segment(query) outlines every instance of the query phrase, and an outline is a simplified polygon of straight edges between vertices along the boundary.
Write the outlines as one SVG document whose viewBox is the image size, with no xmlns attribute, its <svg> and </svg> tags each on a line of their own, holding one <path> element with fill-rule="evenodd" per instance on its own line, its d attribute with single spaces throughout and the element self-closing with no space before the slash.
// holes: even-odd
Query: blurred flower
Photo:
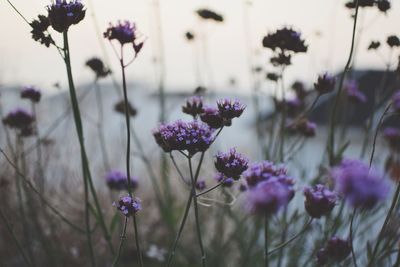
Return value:
<svg viewBox="0 0 400 267">
<path fill-rule="evenodd" d="M 303 83 L 299 81 L 295 81 L 292 85 L 292 89 L 295 91 L 296 95 L 299 99 L 304 99 L 307 95 L 307 91 Z"/>
<path fill-rule="evenodd" d="M 367 98 L 366 95 L 359 90 L 358 83 L 354 80 L 349 80 L 351 81 L 347 81 L 344 86 L 344 90 L 351 101 L 357 104 L 363 103 L 367 102 Z"/>
<path fill-rule="evenodd" d="M 190 41 L 194 40 L 195 36 L 192 32 L 189 31 L 185 33 L 185 36 L 188 41 Z"/>
<path fill-rule="evenodd" d="M 318 82 L 314 83 L 314 89 L 321 95 L 329 93 L 333 91 L 335 87 L 335 78 L 327 73 L 323 73 L 325 74 L 319 76 L 317 81 Z"/>
<path fill-rule="evenodd" d="M 142 209 L 140 199 L 131 197 L 128 195 L 126 196 L 122 196 L 116 204 L 114 201 L 113 205 L 117 207 L 116 208 L 122 212 L 122 214 L 126 216 L 127 217 L 129 217 L 133 215 Z"/>
<path fill-rule="evenodd" d="M 248 168 L 248 164 L 249 160 L 241 154 L 237 152 L 234 148 L 231 148 L 227 153 L 219 152 L 218 153 L 215 157 L 216 158 L 214 164 L 215 164 L 215 168 L 221 173 L 228 177 L 232 177 L 235 181 L 239 179 L 241 174 Z"/>
<path fill-rule="evenodd" d="M 395 47 L 399 47 L 400 45 L 400 40 L 397 36 L 393 35 L 389 36 L 387 39 L 387 43 L 391 48 Z"/>
<path fill-rule="evenodd" d="M 114 27 L 114 25 L 110 23 L 109 27 L 104 33 L 104 38 L 105 38 L 111 41 L 112 40 L 117 40 L 122 46 L 126 44 L 131 43 L 137 56 L 143 46 L 144 42 L 145 41 L 141 40 L 139 42 L 138 30 L 137 32 L 136 24 L 132 22 L 126 21 L 123 22 L 119 21 Z"/>
<path fill-rule="evenodd" d="M 3 117 L 3 123 L 8 126 L 12 128 L 16 128 L 21 130 L 23 129 L 30 128 L 32 124 L 35 120 L 34 116 L 28 111 L 24 109 L 20 108 L 18 108 L 8 113 L 4 119 Z"/>
<path fill-rule="evenodd" d="M 118 102 L 114 105 L 114 110 L 117 112 L 122 114 L 125 115 L 125 102 L 126 101 L 122 100 Z M 128 101 L 128 112 L 129 116 L 133 117 L 137 115 L 137 111 Z"/>
<path fill-rule="evenodd" d="M 214 177 L 215 180 L 219 183 L 223 182 L 222 183 L 222 186 L 225 187 L 232 187 L 235 181 L 233 178 L 225 176 L 223 173 L 217 173 Z"/>
<path fill-rule="evenodd" d="M 235 99 L 236 100 L 228 99 L 221 99 L 217 101 L 217 106 L 220 114 L 222 118 L 226 120 L 230 120 L 236 117 L 240 117 L 246 107 L 246 105 L 242 104 L 239 100 Z"/>
<path fill-rule="evenodd" d="M 341 162 L 342 163 L 331 170 L 331 176 L 335 182 L 337 190 L 353 207 L 358 207 L 368 209 L 373 208 L 379 201 L 383 201 L 387 197 L 389 190 L 388 185 L 381 174 L 378 173 L 360 160 L 354 160 L 346 159 Z"/>
<path fill-rule="evenodd" d="M 223 16 L 211 10 L 207 9 L 200 9 L 195 12 L 203 19 L 208 20 L 212 20 L 216 22 L 223 22 Z"/>
<path fill-rule="evenodd" d="M 259 183 L 270 179 L 275 178 L 286 182 L 284 183 L 293 184 L 294 180 L 287 175 L 287 171 L 285 167 L 276 165 L 269 161 L 263 161 L 258 163 L 254 163 L 243 173 L 243 177 L 245 178 L 247 183 L 250 188 L 255 186 Z"/>
<path fill-rule="evenodd" d="M 67 0 L 55 0 L 55 2 L 47 7 L 48 11 L 48 17 L 52 28 L 58 32 L 62 33 L 68 30 L 71 25 L 77 24 L 84 19 L 86 10 L 84 10 L 83 4 L 78 0 L 72 0 L 67 2 Z"/>
<path fill-rule="evenodd" d="M 104 64 L 102 60 L 98 58 L 91 58 L 86 62 L 86 66 L 88 66 L 95 74 L 97 79 L 98 78 L 102 78 L 108 76 L 111 72 Z"/>
<path fill-rule="evenodd" d="M 302 135 L 305 137 L 314 137 L 316 133 L 317 125 L 317 124 L 306 119 L 302 119 L 300 120 L 294 124 L 290 124 L 288 130 L 293 133 L 297 133 Z"/>
<path fill-rule="evenodd" d="M 200 96 L 194 96 L 186 100 L 186 105 L 184 106 L 182 106 L 182 112 L 190 115 L 194 118 L 203 113 L 204 109 L 203 108 L 203 98 Z"/>
<path fill-rule="evenodd" d="M 280 180 L 272 178 L 268 180 L 261 182 L 254 187 L 247 191 L 247 207 L 250 212 L 262 215 L 268 214 L 269 215 L 278 212 L 282 208 L 288 205 L 294 194 L 292 186 L 282 182 Z"/>
<path fill-rule="evenodd" d="M 189 152 L 189 155 L 193 155 L 198 152 L 205 152 L 214 140 L 214 129 L 210 128 L 207 124 L 197 121 L 188 122 L 188 123 L 179 120 L 175 122 L 170 124 L 161 124 L 157 130 L 152 133 L 157 143 L 165 152 L 169 152 L 174 150 L 185 151 L 185 150 Z"/>
<path fill-rule="evenodd" d="M 272 49 L 274 51 L 278 48 L 283 51 L 291 51 L 295 53 L 302 53 L 307 52 L 307 47 L 304 43 L 305 41 L 301 38 L 301 34 L 289 28 L 283 27 L 285 28 L 279 29 L 275 33 L 271 33 L 264 37 L 262 42 L 264 47 Z"/>
<path fill-rule="evenodd" d="M 128 190 L 128 181 L 127 176 L 125 173 L 115 170 L 114 170 L 107 173 L 105 178 L 108 186 L 111 190 Z M 138 186 L 138 178 L 136 177 L 131 177 L 130 181 L 131 183 L 131 189 L 133 190 L 137 188 Z"/>
<path fill-rule="evenodd" d="M 47 47 L 51 46 L 50 45 L 50 44 L 54 44 L 54 41 L 50 35 L 50 34 L 46 33 L 47 30 L 50 25 L 50 22 L 47 16 L 42 15 L 38 15 L 38 19 L 34 20 L 29 24 L 32 28 L 31 32 L 32 36 L 32 39 L 39 42 Z"/>
<path fill-rule="evenodd" d="M 371 41 L 371 42 L 368 47 L 368 50 L 375 50 L 379 48 L 381 44 L 379 41 Z"/>
<path fill-rule="evenodd" d="M 41 94 L 40 90 L 32 86 L 27 86 L 23 88 L 20 95 L 22 99 L 28 99 L 33 102 L 36 103 L 38 103 L 39 102 L 41 98 Z"/>
<path fill-rule="evenodd" d="M 342 261 L 350 255 L 351 251 L 351 244 L 349 240 L 343 239 L 336 237 L 331 237 L 333 238 L 329 239 L 325 247 L 326 248 L 321 249 L 317 254 L 317 263 L 320 265 L 324 265 L 330 261 L 332 261 L 338 263 Z"/>
<path fill-rule="evenodd" d="M 196 189 L 200 191 L 202 191 L 206 188 L 206 184 L 205 180 L 198 180 L 196 183 Z"/>
<path fill-rule="evenodd" d="M 165 260 L 165 256 L 167 252 L 166 250 L 162 248 L 158 248 L 157 245 L 151 244 L 147 252 L 146 251 L 146 255 L 148 258 L 155 259 L 160 262 L 166 261 Z"/>
<path fill-rule="evenodd" d="M 357 1 L 359 1 L 359 7 L 373 7 L 373 6 L 375 2 L 375 0 L 359 0 Z M 344 5 L 348 8 L 353 9 L 356 7 L 356 2 L 357 0 L 356 0 L 352 0 L 348 2 Z"/>
<path fill-rule="evenodd" d="M 396 112 L 400 112 L 400 91 L 396 91 L 398 92 L 394 93 L 391 100 L 392 100 L 392 107 Z"/>
<path fill-rule="evenodd" d="M 314 187 L 307 187 L 304 189 L 305 201 L 305 208 L 309 215 L 314 218 L 321 218 L 322 216 L 329 215 L 336 204 L 337 196 L 335 192 L 331 191 L 323 185 L 318 184 Z"/>
<path fill-rule="evenodd" d="M 276 81 L 274 82 L 278 81 L 279 77 L 279 75 L 275 73 L 267 73 L 266 75 L 266 79 L 273 81 Z"/>
<path fill-rule="evenodd" d="M 228 126 L 232 123 L 231 122 L 230 120 L 226 121 L 223 119 L 218 110 L 218 109 L 211 107 L 206 107 L 203 109 L 203 113 L 200 116 L 201 120 L 212 128 L 217 129 L 222 127 L 223 126 Z"/>
<path fill-rule="evenodd" d="M 271 56 L 270 63 L 274 66 L 286 66 L 291 65 L 291 55 L 289 54 L 280 53 L 276 55 L 272 57 Z"/>
<path fill-rule="evenodd" d="M 304 103 L 300 98 L 296 97 L 293 98 L 285 100 L 287 116 L 289 117 L 293 117 L 298 116 L 298 115 L 304 107 Z M 280 106 L 278 103 L 278 107 Z M 281 109 L 277 109 L 280 110 L 281 112 Z"/>
<path fill-rule="evenodd" d="M 377 4 L 378 9 L 382 12 L 386 13 L 391 7 L 391 3 L 387 0 L 378 0 L 376 4 Z"/>
</svg>

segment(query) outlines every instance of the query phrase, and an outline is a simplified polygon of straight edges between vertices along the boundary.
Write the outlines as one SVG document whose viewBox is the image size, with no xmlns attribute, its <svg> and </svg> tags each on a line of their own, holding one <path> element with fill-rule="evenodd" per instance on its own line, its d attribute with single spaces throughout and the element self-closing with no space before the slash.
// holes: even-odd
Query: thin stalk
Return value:
<svg viewBox="0 0 400 267">
<path fill-rule="evenodd" d="M 201 254 L 201 258 L 202 266 L 205 267 L 206 265 L 206 256 L 202 240 L 200 225 L 199 215 L 198 212 L 198 206 L 196 194 L 196 189 L 197 175 L 195 178 L 193 175 L 193 171 L 191 157 L 188 157 L 188 161 L 189 165 L 190 175 L 192 183 L 192 189 L 191 191 L 194 205 L 194 209 L 196 226 L 196 231 L 198 239 Z M 204 153 L 202 153 L 203 157 Z"/>
<path fill-rule="evenodd" d="M 26 254 L 21 244 L 18 240 L 14 232 L 11 227 L 11 226 L 2 210 L 0 208 L 0 217 L 5 225 L 7 230 L 10 234 L 12 237 L 12 238 L 16 245 L 24 260 L 27 265 L 28 266 L 32 266 L 31 261 Z"/>
<path fill-rule="evenodd" d="M 114 267 L 118 266 L 118 262 L 121 254 L 122 248 L 126 238 L 126 232 L 128 220 L 128 217 L 125 217 L 124 225 L 123 228 L 118 249 L 116 255 L 112 264 L 112 267 Z"/>
<path fill-rule="evenodd" d="M 370 168 L 372 165 L 375 152 L 376 148 L 376 143 L 378 134 L 381 126 L 383 122 L 384 117 L 386 116 L 391 107 L 392 103 L 390 102 L 385 109 L 379 121 L 375 131 L 373 142 L 372 150 L 369 163 Z"/>
<path fill-rule="evenodd" d="M 71 102 L 74 118 L 75 125 L 80 145 L 83 174 L 84 182 L 87 181 L 94 201 L 97 213 L 97 217 L 110 251 L 114 256 L 114 250 L 108 230 L 104 220 L 103 214 L 97 196 L 96 191 L 94 187 L 91 175 L 86 150 L 84 144 L 84 140 L 83 129 L 78 101 L 72 75 L 72 69 L 70 59 L 70 53 L 68 41 L 68 35 L 67 31 L 63 32 L 64 46 L 64 53 L 65 63 L 67 71 L 68 79 Z M 85 209 L 89 209 L 88 205 L 85 204 Z M 87 225 L 86 227 L 88 230 L 90 226 Z M 89 201 L 85 201 L 86 203 Z"/>
<path fill-rule="evenodd" d="M 335 135 L 336 117 L 336 113 L 338 106 L 346 75 L 350 67 L 353 55 L 355 43 L 355 39 L 359 9 L 359 0 L 356 0 L 355 13 L 353 27 L 351 45 L 349 56 L 343 72 L 341 76 L 339 84 L 338 91 L 336 95 L 331 113 L 330 121 L 329 136 L 327 149 L 329 154 L 329 164 L 333 166 L 335 159 Z"/>
<path fill-rule="evenodd" d="M 39 189 L 43 195 L 44 191 L 44 185 L 45 183 L 44 172 L 42 164 L 42 151 L 41 147 L 40 136 L 37 118 L 37 114 L 36 107 L 35 103 L 32 103 L 32 112 L 34 115 L 36 119 L 34 123 L 35 132 L 36 138 L 36 144 L 37 150 L 36 148 L 37 166 L 37 173 L 38 177 L 37 177 L 39 188 Z M 20 155 L 23 157 L 26 155 Z"/>
<path fill-rule="evenodd" d="M 269 261 L 268 244 L 268 234 L 269 222 L 269 218 L 267 214 L 265 214 L 264 232 L 264 253 L 265 267 L 269 267 Z"/>
<path fill-rule="evenodd" d="M 353 242 L 353 226 L 354 220 L 357 210 L 355 207 L 352 215 L 351 218 L 349 231 L 350 243 L 352 258 L 354 266 L 354 267 L 358 267 L 357 262 L 356 256 L 354 251 Z"/>
</svg>

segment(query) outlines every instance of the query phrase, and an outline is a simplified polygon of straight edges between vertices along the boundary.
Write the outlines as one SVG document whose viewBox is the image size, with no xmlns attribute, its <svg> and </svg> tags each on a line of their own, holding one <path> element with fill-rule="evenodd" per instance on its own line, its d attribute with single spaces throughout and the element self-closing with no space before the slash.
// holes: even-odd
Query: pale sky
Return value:
<svg viewBox="0 0 400 267">
<path fill-rule="evenodd" d="M 219 89 L 230 89 L 237 92 L 250 92 L 250 87 L 246 46 L 262 52 L 256 55 L 255 60 L 270 70 L 274 68 L 268 63 L 269 54 L 261 45 L 262 36 L 282 26 L 294 26 L 294 29 L 301 31 L 309 47 L 308 54 L 295 56 L 293 61 L 294 65 L 288 68 L 286 80 L 301 79 L 311 83 L 318 74 L 325 71 L 336 71 L 342 69 L 347 58 L 350 42 L 352 22 L 349 11 L 342 6 L 347 1 L 335 0 L 254 0 L 247 9 L 251 31 L 246 36 L 244 25 L 244 0 L 161 0 L 161 21 L 163 32 L 166 63 L 166 87 L 170 90 L 192 90 L 196 85 L 194 46 L 185 40 L 184 33 L 189 30 L 205 33 L 207 41 L 207 57 L 201 56 L 211 68 L 203 69 L 205 83 Z M 83 0 L 88 10 L 84 21 L 70 29 L 70 42 L 75 80 L 78 85 L 92 81 L 92 74 L 84 65 L 85 61 L 92 56 L 103 56 L 91 14 L 94 9 L 101 33 L 107 28 L 108 22 L 127 19 L 136 22 L 140 31 L 149 38 L 138 58 L 128 69 L 128 81 L 143 83 L 153 88 L 156 86 L 153 58 L 153 46 L 156 39 L 153 0 Z M 66 86 L 66 77 L 63 63 L 55 49 L 49 49 L 35 42 L 31 39 L 29 26 L 14 12 L 5 0 L 0 2 L 0 30 L 2 37 L 0 44 L 0 82 L 2 86 L 33 84 L 51 92 L 53 83 L 58 82 L 62 85 Z M 392 9 L 385 15 L 373 9 L 361 9 L 359 29 L 363 26 L 355 66 L 363 68 L 383 68 L 384 64 L 382 57 L 389 58 L 389 50 L 385 48 L 381 50 L 381 58 L 375 53 L 365 52 L 371 39 L 385 41 L 387 36 L 393 34 L 400 35 L 400 1 L 392 1 Z M 30 21 L 40 13 L 46 13 L 45 7 L 50 1 L 38 0 L 11 0 Z M 201 23 L 194 11 L 199 8 L 209 8 L 224 15 L 225 21 L 222 25 L 210 22 Z M 118 63 L 107 40 L 101 39 L 106 48 L 113 69 L 119 79 Z M 230 88 L 229 81 L 234 76 L 238 85 Z M 395 63 L 399 51 L 391 57 Z"/>
</svg>

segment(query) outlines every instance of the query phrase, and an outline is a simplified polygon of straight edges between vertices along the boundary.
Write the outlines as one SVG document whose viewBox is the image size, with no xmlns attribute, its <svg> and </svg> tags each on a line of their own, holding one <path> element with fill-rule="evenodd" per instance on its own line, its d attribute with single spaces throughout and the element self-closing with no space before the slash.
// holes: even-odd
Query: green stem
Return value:
<svg viewBox="0 0 400 267">
<path fill-rule="evenodd" d="M 97 213 L 97 217 L 110 251 L 114 256 L 114 250 L 108 230 L 106 225 L 104 219 L 101 207 L 99 203 L 92 179 L 90 171 L 89 164 L 86 151 L 84 144 L 84 139 L 82 123 L 81 118 L 80 111 L 72 74 L 72 69 L 70 59 L 70 53 L 68 41 L 68 35 L 67 31 L 63 32 L 64 46 L 64 55 L 65 63 L 67 71 L 69 87 L 71 102 L 74 118 L 75 125 L 80 145 L 83 174 L 84 181 L 88 182 L 89 186 L 95 205 Z M 84 207 L 87 209 L 90 207 Z M 87 226 L 87 228 L 91 226 Z"/>
<path fill-rule="evenodd" d="M 354 220 L 357 210 L 355 207 L 352 215 L 351 218 L 349 231 L 350 243 L 352 258 L 354 266 L 354 267 L 358 267 L 357 262 L 357 261 L 353 245 L 353 226 Z"/>
<path fill-rule="evenodd" d="M 124 242 L 126 238 L 126 232 L 128 220 L 128 217 L 125 217 L 125 219 L 122 233 L 120 239 L 120 243 L 118 248 L 117 253 L 112 264 L 112 267 L 116 267 L 118 264 L 118 263 L 121 253 Z"/>
<path fill-rule="evenodd" d="M 356 0 L 355 14 L 354 19 L 352 35 L 351 46 L 349 56 L 343 72 L 341 76 L 339 84 L 338 91 L 335 97 L 334 104 L 331 113 L 330 121 L 329 136 L 329 140 L 327 149 L 329 154 L 329 164 L 332 166 L 335 162 L 335 136 L 336 116 L 336 112 L 338 107 L 339 101 L 343 87 L 345 78 L 347 73 L 350 68 L 350 66 L 352 59 L 354 50 L 356 30 L 357 26 L 357 21 L 359 10 L 359 0 Z"/>
<path fill-rule="evenodd" d="M 269 267 L 269 260 L 268 243 L 268 231 L 269 219 L 267 214 L 265 214 L 264 232 L 264 253 L 265 267 Z"/>
</svg>

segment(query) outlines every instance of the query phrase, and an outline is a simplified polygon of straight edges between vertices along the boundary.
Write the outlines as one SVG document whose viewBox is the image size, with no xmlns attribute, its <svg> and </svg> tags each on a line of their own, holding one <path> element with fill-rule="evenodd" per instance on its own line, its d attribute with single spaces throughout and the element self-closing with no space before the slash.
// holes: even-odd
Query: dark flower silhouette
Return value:
<svg viewBox="0 0 400 267">
<path fill-rule="evenodd" d="M 264 37 L 262 42 L 264 47 L 272 49 L 274 51 L 279 48 L 281 51 L 290 51 L 296 53 L 302 53 L 307 52 L 307 46 L 305 45 L 305 41 L 301 38 L 301 34 L 289 28 L 284 28 L 280 29 L 273 33 L 271 33 Z"/>
<path fill-rule="evenodd" d="M 22 99 L 28 99 L 33 102 L 36 103 L 38 103 L 39 102 L 41 98 L 41 94 L 40 90 L 32 86 L 27 86 L 23 88 L 20 95 Z"/>
<path fill-rule="evenodd" d="M 326 73 L 323 73 L 325 74 L 319 76 L 317 81 L 318 82 L 314 83 L 314 88 L 320 95 L 332 92 L 334 90 L 335 84 L 335 78 Z"/>
<path fill-rule="evenodd" d="M 125 102 L 122 100 L 118 102 L 114 105 L 114 110 L 117 112 L 122 114 L 125 115 Z M 135 108 L 128 102 L 128 112 L 129 116 L 133 117 L 137 115 L 137 109 Z"/>
<path fill-rule="evenodd" d="M 312 188 L 307 186 L 304 190 L 305 200 L 305 208 L 309 215 L 314 218 L 320 218 L 327 215 L 331 213 L 336 204 L 337 196 L 335 192 L 331 191 L 323 185 L 319 184 Z"/>
<path fill-rule="evenodd" d="M 78 0 L 74 0 L 67 2 L 67 0 L 56 0 L 55 2 L 47 7 L 48 11 L 48 17 L 51 27 L 58 32 L 62 33 L 68 30 L 70 26 L 77 24 L 84 19 L 86 11 L 82 3 Z"/>
<path fill-rule="evenodd" d="M 212 20 L 218 22 L 223 22 L 223 16 L 209 9 L 200 9 L 195 12 L 203 19 L 208 20 Z"/>
<path fill-rule="evenodd" d="M 47 47 L 48 47 L 52 44 L 54 44 L 54 40 L 52 38 L 50 34 L 46 33 L 49 26 L 50 26 L 50 22 L 47 16 L 42 15 L 38 15 L 38 19 L 34 20 L 29 24 L 32 28 L 31 33 L 34 40 L 39 42 L 39 43 L 43 44 Z"/>
<path fill-rule="evenodd" d="M 387 43 L 391 48 L 395 47 L 399 47 L 400 45 L 400 40 L 397 36 L 393 35 L 389 36 L 387 39 Z"/>
<path fill-rule="evenodd" d="M 371 42 L 368 47 L 368 50 L 375 50 L 379 48 L 381 44 L 379 41 L 371 41 Z"/>
<path fill-rule="evenodd" d="M 88 66 L 95 74 L 97 79 L 98 78 L 102 78 L 108 76 L 111 72 L 104 64 L 102 60 L 98 58 L 91 58 L 86 62 L 86 66 Z"/>
</svg>

